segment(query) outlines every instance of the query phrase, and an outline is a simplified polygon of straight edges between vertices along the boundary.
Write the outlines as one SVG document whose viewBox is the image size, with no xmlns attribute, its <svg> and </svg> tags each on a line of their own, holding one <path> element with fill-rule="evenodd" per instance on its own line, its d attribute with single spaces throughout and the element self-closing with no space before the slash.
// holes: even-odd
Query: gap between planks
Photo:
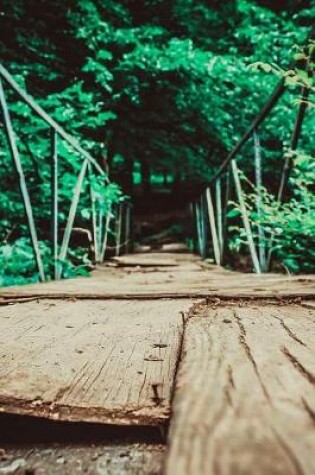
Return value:
<svg viewBox="0 0 315 475">
<path fill-rule="evenodd" d="M 238 293 L 237 295 L 211 292 L 202 292 L 196 293 L 192 292 L 174 293 L 171 292 L 138 294 L 103 294 L 91 294 L 87 293 L 81 294 L 57 293 L 47 294 L 35 292 L 29 296 L 21 297 L 22 296 L 13 297 L 11 295 L 0 297 L 0 306 L 11 305 L 22 303 L 47 300 L 48 301 L 62 300 L 66 302 L 73 302 L 77 300 L 102 300 L 106 301 L 109 300 L 122 301 L 126 300 L 141 301 L 145 300 L 150 301 L 166 299 L 173 300 L 193 300 L 204 301 L 210 303 L 218 303 L 223 302 L 227 305 L 237 302 L 248 303 L 254 303 L 262 305 L 272 303 L 280 305 L 287 304 L 301 304 L 302 306 L 315 309 L 315 305 L 313 302 L 314 296 L 313 292 L 302 296 L 300 293 L 292 293 L 285 295 L 274 293 L 268 293 L 256 295 Z"/>
</svg>

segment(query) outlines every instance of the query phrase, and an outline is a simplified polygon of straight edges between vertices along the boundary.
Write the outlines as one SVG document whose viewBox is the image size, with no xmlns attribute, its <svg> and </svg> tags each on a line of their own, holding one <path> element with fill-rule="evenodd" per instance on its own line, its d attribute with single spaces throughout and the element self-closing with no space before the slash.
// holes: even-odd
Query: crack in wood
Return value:
<svg viewBox="0 0 315 475">
<path fill-rule="evenodd" d="M 228 380 L 230 385 L 234 390 L 235 388 L 235 384 L 233 376 L 233 371 L 231 366 L 229 365 L 228 364 L 227 372 L 228 376 Z"/>
<path fill-rule="evenodd" d="M 282 318 L 275 315 L 272 316 L 279 321 L 281 325 L 291 338 L 301 345 L 305 347 L 307 347 L 307 346 L 303 341 L 299 339 L 295 333 L 285 324 L 283 319 Z"/>
<path fill-rule="evenodd" d="M 157 407 L 159 405 L 163 402 L 164 398 L 160 396 L 160 388 L 162 388 L 163 384 L 161 383 L 152 383 L 151 385 L 153 393 L 153 397 L 151 398 L 155 405 L 156 403 Z"/>
<path fill-rule="evenodd" d="M 69 385 L 66 386 L 61 388 L 58 390 L 54 399 L 53 403 L 55 403 L 63 398 L 64 395 L 68 392 L 71 387 L 70 383 Z"/>
<path fill-rule="evenodd" d="M 304 408 L 312 420 L 315 426 L 315 412 L 309 405 L 305 399 L 305 398 L 302 397 L 301 400 Z"/>
<path fill-rule="evenodd" d="M 232 392 L 235 388 L 235 385 L 233 377 L 233 372 L 231 367 L 230 364 L 227 368 L 226 374 L 227 376 L 227 383 L 224 388 L 224 391 L 228 405 L 233 406 Z"/>
<path fill-rule="evenodd" d="M 239 339 L 240 344 L 244 350 L 246 355 L 252 366 L 257 377 L 258 381 L 265 396 L 269 403 L 272 403 L 271 398 L 263 381 L 259 372 L 257 364 L 251 351 L 250 347 L 247 342 L 246 337 L 246 331 L 244 326 L 239 316 L 236 311 L 233 311 L 233 315 L 236 320 L 240 330 Z"/>
<path fill-rule="evenodd" d="M 302 364 L 286 347 L 282 347 L 282 351 L 285 356 L 293 365 L 305 379 L 307 379 L 313 386 L 315 383 L 315 376 L 305 368 Z"/>
</svg>

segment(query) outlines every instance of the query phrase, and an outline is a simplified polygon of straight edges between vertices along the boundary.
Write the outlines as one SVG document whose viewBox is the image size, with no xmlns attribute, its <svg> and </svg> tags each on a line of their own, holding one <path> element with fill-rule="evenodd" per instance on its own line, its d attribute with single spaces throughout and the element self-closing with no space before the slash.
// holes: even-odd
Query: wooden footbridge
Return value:
<svg viewBox="0 0 315 475">
<path fill-rule="evenodd" d="M 124 442 L 125 459 L 116 467 L 122 447 L 112 440 L 93 448 L 92 455 L 98 454 L 96 460 L 91 459 L 91 449 L 80 455 L 95 473 L 161 473 L 163 465 L 167 474 L 257 473 L 262 474 L 313 474 L 315 469 L 314 460 L 315 435 L 314 426 L 315 393 L 314 352 L 315 348 L 314 279 L 306 276 L 290 277 L 269 274 L 262 276 L 232 272 L 206 263 L 196 256 L 185 253 L 166 253 L 131 254 L 97 268 L 90 277 L 1 290 L 0 325 L 1 370 L 0 405 L 2 415 L 35 416 L 57 422 L 86 422 L 131 428 L 148 427 L 163 431 L 171 424 L 165 447 L 142 441 L 141 445 Z M 46 449 L 32 453 L 26 463 L 47 468 Z M 62 449 L 64 461 L 71 460 L 73 447 L 55 449 L 56 461 Z M 107 456 L 107 472 L 97 468 L 97 459 Z M 79 473 L 63 465 L 52 473 Z M 9 455 L 22 454 L 16 449 L 6 448 Z M 142 458 L 132 463 L 135 453 L 142 453 Z M 10 430 L 4 416 L 3 421 L 6 432 Z"/>
<path fill-rule="evenodd" d="M 250 130 L 230 155 L 212 185 L 207 187 L 190 205 L 196 254 L 191 253 L 181 244 L 164 246 L 157 252 L 119 254 L 128 250 L 130 240 L 131 206 L 125 202 L 100 218 L 97 197 L 93 190 L 93 172 L 103 174 L 96 161 L 71 138 L 20 89 L 5 69 L 1 68 L 0 73 L 5 82 L 48 124 L 52 132 L 52 232 L 53 280 L 47 279 L 42 262 L 38 236 L 4 90 L 0 86 L 0 96 L 10 148 L 18 174 L 40 279 L 47 282 L 23 286 L 1 288 L 0 296 L 0 474 L 142 474 L 193 475 L 238 474 L 311 475 L 315 473 L 315 369 L 314 298 L 315 278 L 308 275 L 295 276 L 261 272 L 267 270 L 270 257 L 262 239 L 262 230 L 254 236 L 244 202 L 235 155 L 253 134 L 284 91 L 282 82 Z M 96 266 L 90 277 L 61 280 L 63 261 L 66 255 L 86 172 L 89 176 L 92 216 L 92 231 Z M 254 272 L 246 274 L 225 269 L 220 265 L 224 259 L 226 219 L 224 213 L 229 189 L 228 166 L 234 180 Z M 74 192 L 61 242 L 58 226 L 58 140 L 64 140 L 83 155 L 83 163 Z M 111 219 L 115 224 L 115 256 L 105 260 Z M 306 104 L 302 101 L 292 140 L 292 148 L 296 147 Z M 286 161 L 278 198 L 283 196 L 289 165 Z M 256 135 L 256 171 L 260 180 L 260 166 Z M 204 260 L 210 248 L 215 261 Z"/>
</svg>

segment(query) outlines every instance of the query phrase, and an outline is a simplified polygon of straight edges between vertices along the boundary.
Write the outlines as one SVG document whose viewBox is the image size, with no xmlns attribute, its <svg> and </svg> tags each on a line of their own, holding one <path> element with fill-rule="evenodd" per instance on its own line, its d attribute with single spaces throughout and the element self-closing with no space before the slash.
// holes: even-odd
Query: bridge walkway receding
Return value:
<svg viewBox="0 0 315 475">
<path fill-rule="evenodd" d="M 87 422 L 113 426 L 162 428 L 170 424 L 166 470 L 169 475 L 184 474 L 213 474 L 216 466 L 234 473 L 314 473 L 315 436 L 313 427 L 315 407 L 314 380 L 314 356 L 315 342 L 312 326 L 314 322 L 314 277 L 267 274 L 241 274 L 210 264 L 187 252 L 175 253 L 161 252 L 128 255 L 116 258 L 95 270 L 91 277 L 0 289 L 1 384 L 0 391 L 0 410 L 2 414 L 33 416 L 60 422 Z"/>
</svg>

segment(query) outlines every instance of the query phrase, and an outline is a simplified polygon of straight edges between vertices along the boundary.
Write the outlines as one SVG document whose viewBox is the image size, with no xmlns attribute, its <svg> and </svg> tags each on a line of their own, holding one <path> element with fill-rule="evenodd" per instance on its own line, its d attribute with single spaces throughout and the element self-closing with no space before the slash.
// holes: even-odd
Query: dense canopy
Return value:
<svg viewBox="0 0 315 475">
<path fill-rule="evenodd" d="M 4 65 L 21 85 L 68 131 L 80 139 L 114 180 L 118 179 L 125 192 L 130 193 L 140 171 L 144 182 L 165 175 L 172 179 L 196 184 L 208 181 L 239 138 L 244 134 L 261 107 L 265 104 L 281 76 L 303 52 L 312 36 L 311 28 L 315 12 L 311 0 L 286 0 L 274 2 L 267 0 L 171 0 L 54 0 L 2 0 L 0 16 L 2 40 L 0 50 Z M 281 171 L 279 164 L 289 143 L 297 110 L 297 104 L 304 72 L 302 64 L 299 78 L 291 80 L 291 87 L 263 128 L 261 139 L 266 164 L 265 173 L 272 186 Z M 40 166 L 50 152 L 46 129 L 36 117 L 29 118 L 29 110 L 10 95 L 13 117 L 19 132 L 21 152 L 25 163 L 29 165 L 28 178 L 35 191 L 42 190 L 35 205 L 44 210 L 48 185 L 45 181 L 45 169 Z M 21 206 L 14 197 L 15 189 L 8 152 L 4 151 L 0 156 L 2 171 L 1 183 L 8 192 L 0 195 L 3 214 L 0 229 L 4 239 L 10 229 L 10 222 L 22 213 Z M 307 156 L 314 151 L 310 133 L 315 114 L 307 113 L 299 146 Z M 253 150 L 250 146 L 243 149 L 244 170 L 251 167 Z M 65 186 L 73 184 L 72 172 L 64 170 L 63 177 Z M 7 207 L 9 199 L 13 204 Z"/>
<path fill-rule="evenodd" d="M 133 169 L 129 162 L 147 162 L 152 172 L 167 168 L 172 174 L 176 169 L 185 176 L 210 177 L 214 164 L 218 164 L 240 136 L 268 97 L 277 81 L 275 76 L 251 71 L 248 66 L 258 61 L 274 63 L 286 69 L 289 65 L 295 45 L 303 45 L 309 36 L 312 14 L 310 1 L 287 1 L 277 2 L 240 0 L 218 1 L 172 0 L 110 1 L 92 0 L 72 1 L 18 0 L 14 2 L 3 0 L 1 17 L 3 38 L 1 55 L 9 69 L 57 120 L 73 133 L 82 137 L 97 154 L 102 155 L 102 147 L 108 148 L 109 161 L 118 154 L 125 161 L 127 170 Z M 291 105 L 287 101 L 279 119 L 281 139 L 286 140 L 290 133 Z"/>
</svg>

